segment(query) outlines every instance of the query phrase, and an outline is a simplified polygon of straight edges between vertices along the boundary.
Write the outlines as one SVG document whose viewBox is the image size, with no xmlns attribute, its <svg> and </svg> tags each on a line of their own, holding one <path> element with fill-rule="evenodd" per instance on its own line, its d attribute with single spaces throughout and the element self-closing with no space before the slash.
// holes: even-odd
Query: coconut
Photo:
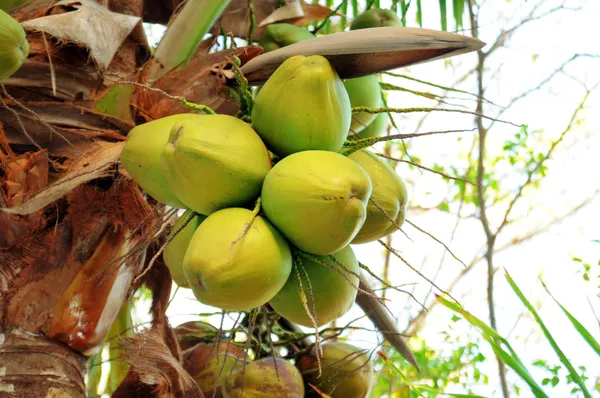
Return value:
<svg viewBox="0 0 600 398">
<path fill-rule="evenodd" d="M 385 136 L 387 132 L 390 122 L 389 116 L 385 111 L 376 115 L 375 119 L 364 129 L 360 133 L 356 133 L 350 132 L 348 136 L 348 140 L 354 140 L 367 138 L 380 137 Z"/>
<path fill-rule="evenodd" d="M 259 196 L 263 180 L 271 167 L 271 160 L 267 150 L 260 138 L 249 125 L 237 118 L 226 115 L 192 115 L 193 117 L 174 124 L 167 143 L 162 154 L 161 160 L 167 181 L 182 202 L 189 208 L 201 214 L 208 215 L 222 208 L 246 205 Z"/>
<path fill-rule="evenodd" d="M 218 333 L 218 329 L 208 323 L 200 321 L 190 321 L 179 325 L 173 329 L 173 330 L 182 352 L 200 343 L 212 342 L 216 337 Z"/>
<path fill-rule="evenodd" d="M 332 254 L 347 246 L 361 228 L 366 218 L 366 210 L 371 191 L 371 182 L 366 172 L 355 162 L 341 154 L 325 151 L 305 151 L 288 156 L 276 164 L 264 181 L 262 192 L 262 207 L 266 216 L 293 245 L 304 251 L 320 255 Z"/>
<path fill-rule="evenodd" d="M 229 378 L 222 384 L 222 394 L 224 398 L 304 398 L 304 388 L 302 376 L 297 368 L 288 361 L 280 358 L 271 358 L 264 358 L 249 364 L 243 369 L 239 369 Z"/>
<path fill-rule="evenodd" d="M 167 182 L 160 161 L 162 152 L 168 141 L 171 128 L 176 122 L 189 118 L 191 114 L 177 114 L 139 125 L 129 131 L 125 145 L 120 156 L 120 162 L 127 172 L 140 187 L 153 198 L 162 203 L 177 208 L 182 208 L 186 207 L 177 197 Z"/>
<path fill-rule="evenodd" d="M 315 36 L 305 29 L 290 24 L 282 23 L 275 23 L 267 26 L 265 29 L 259 44 L 264 50 L 266 52 L 272 51 L 295 43 L 300 41 L 314 38 Z"/>
<path fill-rule="evenodd" d="M 372 28 L 394 26 L 402 26 L 402 22 L 396 13 L 392 10 L 384 9 L 372 8 L 367 10 L 356 17 L 351 23 L 350 30 L 355 30 L 367 28 Z"/>
<path fill-rule="evenodd" d="M 285 284 L 291 272 L 292 260 L 288 244 L 278 231 L 264 218 L 257 216 L 250 227 L 245 227 L 253 215 L 250 210 L 239 208 L 228 208 L 216 212 L 210 216 L 199 226 L 190 243 L 183 262 L 184 273 L 196 298 L 202 303 L 230 311 L 239 311 L 248 310 L 262 305 L 269 301 Z"/>
<path fill-rule="evenodd" d="M 29 45 L 23 28 L 19 23 L 4 11 L 0 8 L 0 82 L 7 79 L 19 69 L 29 54 Z"/>
<path fill-rule="evenodd" d="M 269 303 L 275 311 L 287 319 L 301 325 L 311 327 L 313 323 L 307 314 L 300 299 L 299 290 L 298 275 L 301 276 L 302 289 L 308 300 L 309 309 L 316 320 L 317 326 L 322 326 L 344 315 L 351 307 L 357 294 L 359 266 L 354 253 L 349 245 L 333 255 L 335 262 L 328 256 L 316 256 L 321 261 L 317 262 L 302 257 L 302 265 L 306 272 L 306 276 L 300 271 L 293 271 L 291 276 L 285 285 Z M 312 311 L 312 299 L 314 299 L 314 315 Z M 321 263 L 326 262 L 328 266 Z"/>
<path fill-rule="evenodd" d="M 314 347 L 312 353 L 299 358 L 297 365 L 306 384 L 311 384 L 332 398 L 362 398 L 367 397 L 372 385 L 373 371 L 372 363 L 366 352 L 350 344 L 335 342 L 322 345 L 323 354 L 321 358 L 322 374 L 319 378 L 318 362 Z M 307 396 L 316 397 L 321 395 L 310 387 L 306 387 Z"/>
<path fill-rule="evenodd" d="M 372 182 L 372 194 L 367 209 L 367 218 L 359 233 L 355 237 L 352 242 L 354 244 L 370 242 L 386 236 L 395 231 L 403 224 L 405 216 L 405 210 L 407 202 L 407 190 L 405 185 L 394 170 L 385 162 L 374 154 L 366 150 L 359 150 L 348 157 L 358 163 L 368 174 Z"/>
<path fill-rule="evenodd" d="M 364 106 L 374 109 L 382 107 L 382 94 L 379 82 L 376 75 L 368 75 L 362 77 L 344 80 L 344 87 L 346 88 L 350 101 L 352 107 Z M 359 133 L 375 120 L 376 114 L 364 112 L 352 113 L 352 119 L 349 136 L 352 137 L 354 133 Z"/>
<path fill-rule="evenodd" d="M 193 235 L 198 227 L 207 216 L 197 214 L 191 210 L 187 210 L 177 221 L 174 225 L 169 235 L 169 239 L 173 238 L 166 246 L 163 251 L 163 259 L 170 271 L 171 276 L 174 282 L 180 287 L 189 288 L 189 285 L 183 273 L 183 260 L 189 244 Z"/>
<path fill-rule="evenodd" d="M 293 56 L 282 63 L 267 81 L 255 98 L 252 113 L 252 124 L 265 142 L 270 150 L 282 157 L 304 150 L 325 150 L 337 152 L 341 149 L 347 135 L 350 124 L 351 114 L 350 101 L 343 84 L 336 72 L 325 57 L 316 56 Z"/>
<path fill-rule="evenodd" d="M 222 397 L 221 392 L 221 386 L 223 382 L 229 378 L 232 371 L 236 369 L 242 368 L 247 358 L 246 353 L 243 348 L 232 343 L 225 342 L 221 342 L 216 345 L 200 343 L 185 352 L 182 359 L 184 368 L 193 378 L 205 397 Z"/>
</svg>

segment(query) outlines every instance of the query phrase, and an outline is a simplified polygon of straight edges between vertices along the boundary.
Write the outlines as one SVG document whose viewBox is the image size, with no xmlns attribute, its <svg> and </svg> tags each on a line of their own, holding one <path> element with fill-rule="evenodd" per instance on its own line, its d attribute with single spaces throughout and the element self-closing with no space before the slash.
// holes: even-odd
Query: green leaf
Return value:
<svg viewBox="0 0 600 398">
<path fill-rule="evenodd" d="M 457 29 L 458 29 L 462 28 L 463 24 L 463 16 L 464 10 L 465 0 L 453 0 L 453 13 Z"/>
<path fill-rule="evenodd" d="M 550 292 L 548 288 L 544 284 L 544 287 L 548 293 L 563 312 L 577 331 L 593 350 L 600 356 L 600 345 L 598 342 L 584 326 L 557 300 Z"/>
<path fill-rule="evenodd" d="M 441 26 L 443 31 L 447 31 L 447 7 L 446 0 L 439 0 L 439 5 L 441 17 Z"/>
<path fill-rule="evenodd" d="M 423 27 L 422 22 L 422 11 L 421 0 L 417 0 L 417 9 L 416 20 L 420 27 Z"/>
<path fill-rule="evenodd" d="M 568 370 L 575 383 L 578 384 L 586 398 L 591 396 L 579 374 L 576 371 L 574 367 L 560 348 L 545 325 L 545 324 L 537 312 L 531 304 L 525 297 L 522 292 L 507 272 L 505 276 L 509 284 L 517 296 L 534 317 L 537 323 L 540 327 L 543 333 L 560 360 Z"/>
</svg>

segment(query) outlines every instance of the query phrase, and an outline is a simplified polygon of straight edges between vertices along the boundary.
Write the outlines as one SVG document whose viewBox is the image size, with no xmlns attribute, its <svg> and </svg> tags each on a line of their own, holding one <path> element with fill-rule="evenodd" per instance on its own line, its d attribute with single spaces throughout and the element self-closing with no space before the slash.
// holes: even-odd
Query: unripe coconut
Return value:
<svg viewBox="0 0 600 398">
<path fill-rule="evenodd" d="M 393 10 L 372 8 L 355 17 L 351 24 L 350 30 L 355 30 L 367 28 L 385 27 L 392 26 L 402 26 L 402 22 L 398 16 Z"/>
<path fill-rule="evenodd" d="M 381 88 L 376 75 L 368 75 L 362 77 L 344 80 L 344 85 L 347 91 L 350 101 L 352 107 L 364 106 L 374 109 L 382 107 Z M 354 133 L 359 133 L 375 120 L 376 114 L 372 114 L 365 112 L 352 113 L 352 119 L 349 136 L 352 137 Z"/>
<path fill-rule="evenodd" d="M 350 155 L 349 158 L 355 161 L 368 173 L 373 185 L 371 197 L 368 204 L 367 211 L 367 218 L 361 229 L 352 242 L 354 244 L 370 242 L 384 237 L 397 230 L 397 226 L 402 226 L 405 216 L 405 210 L 407 202 L 407 190 L 405 185 L 393 168 L 392 168 L 376 155 L 366 150 L 360 150 Z M 380 210 L 377 205 L 382 208 Z M 385 213 L 381 211 L 383 209 Z"/>
<path fill-rule="evenodd" d="M 338 152 L 344 143 L 350 124 L 351 115 L 350 100 L 341 80 L 326 58 L 317 55 L 313 56 L 293 56 L 282 63 L 267 81 L 255 98 L 252 113 L 252 124 L 265 142 L 270 150 L 282 157 L 301 151 L 310 150 L 325 150 Z"/>
<path fill-rule="evenodd" d="M 270 223 L 260 216 L 256 217 L 249 228 L 245 227 L 253 215 L 250 210 L 239 208 L 229 208 L 218 211 L 207 218 L 198 228 L 191 241 L 185 256 L 183 267 L 185 275 L 197 299 L 202 303 L 230 311 L 248 310 L 262 305 L 269 301 L 285 284 L 291 272 L 292 260 L 289 246 L 283 237 Z M 240 238 L 245 228 L 245 234 Z"/>
<path fill-rule="evenodd" d="M 213 341 L 217 335 L 218 329 L 208 323 L 200 321 L 190 321 L 180 325 L 173 329 L 173 331 L 179 344 L 181 350 L 184 351 L 200 343 L 205 343 Z"/>
<path fill-rule="evenodd" d="M 232 370 L 242 368 L 247 357 L 243 348 L 231 343 L 225 342 L 221 342 L 216 345 L 200 343 L 184 353 L 183 358 L 183 367 L 193 378 L 205 397 L 213 397 L 213 393 L 217 397 L 222 397 L 221 392 L 221 384 L 230 377 Z"/>
<path fill-rule="evenodd" d="M 185 278 L 183 271 L 183 260 L 188 247 L 193 235 L 198 227 L 207 217 L 196 213 L 192 210 L 187 210 L 177 221 L 174 225 L 169 235 L 169 239 L 174 236 L 170 242 L 166 246 L 163 251 L 163 259 L 169 270 L 173 281 L 180 287 L 189 288 L 189 284 Z"/>
<path fill-rule="evenodd" d="M 323 151 L 303 151 L 287 157 L 277 163 L 267 176 L 262 189 L 262 207 L 266 216 L 293 245 L 304 251 L 320 255 L 325 255 L 337 252 L 349 244 L 361 228 L 366 218 L 366 209 L 371 192 L 371 182 L 367 174 L 357 163 L 338 153 Z"/>
<path fill-rule="evenodd" d="M 120 161 L 124 168 L 138 185 L 153 198 L 162 203 L 177 208 L 182 208 L 186 207 L 177 197 L 167 182 L 160 161 L 162 152 L 168 141 L 171 129 L 176 122 L 189 118 L 191 114 L 177 114 L 139 125 L 129 131 L 125 145 L 120 156 Z"/>
<path fill-rule="evenodd" d="M 19 69 L 29 54 L 29 44 L 26 38 L 25 31 L 19 23 L 4 11 L 0 9 L 0 82 L 7 79 Z"/>
<path fill-rule="evenodd" d="M 290 24 L 282 23 L 275 23 L 267 26 L 265 29 L 259 44 L 264 50 L 266 52 L 272 51 L 295 43 L 301 41 L 314 38 L 315 36 L 305 29 Z"/>
<path fill-rule="evenodd" d="M 318 377 L 319 371 L 316 353 L 303 356 L 298 360 L 297 365 L 306 383 L 316 386 L 319 390 L 333 398 L 362 398 L 367 397 L 372 385 L 373 369 L 372 364 L 366 351 L 345 343 L 334 342 L 322 345 L 323 354 L 321 358 L 322 375 Z M 310 387 L 306 387 L 307 395 L 316 397 L 319 395 Z"/>
<path fill-rule="evenodd" d="M 161 159 L 166 178 L 173 190 L 185 205 L 198 213 L 208 215 L 222 208 L 245 205 L 254 200 L 259 196 L 263 180 L 272 166 L 267 149 L 261 139 L 249 125 L 237 118 L 226 115 L 193 115 L 192 119 L 187 119 L 173 125 L 168 141 L 163 151 Z"/>
<path fill-rule="evenodd" d="M 290 277 L 285 285 L 269 303 L 277 313 L 291 321 L 304 326 L 312 327 L 313 325 L 302 304 L 299 293 L 298 273 L 301 277 L 302 289 L 307 299 L 311 315 L 315 316 L 317 326 L 322 326 L 344 315 L 351 307 L 356 297 L 359 280 L 357 276 L 360 271 L 358 263 L 352 248 L 348 246 L 333 255 L 337 261 L 334 261 L 327 256 L 316 256 L 323 262 L 327 262 L 328 266 L 302 257 L 302 264 L 309 279 L 300 271 L 293 270 Z M 315 314 L 312 313 L 312 299 L 314 299 Z M 341 263 L 343 267 L 337 263 Z"/>
<path fill-rule="evenodd" d="M 387 132 L 390 122 L 389 116 L 385 111 L 376 115 L 375 119 L 364 129 L 359 133 L 353 134 L 355 133 L 350 132 L 348 136 L 348 140 L 355 140 L 367 138 L 380 137 L 385 136 Z"/>
<path fill-rule="evenodd" d="M 288 361 L 281 358 L 271 358 L 264 358 L 246 365 L 245 369 L 239 369 L 228 379 L 222 384 L 222 392 L 223 398 L 304 398 L 304 388 L 302 376 L 297 368 Z"/>
</svg>

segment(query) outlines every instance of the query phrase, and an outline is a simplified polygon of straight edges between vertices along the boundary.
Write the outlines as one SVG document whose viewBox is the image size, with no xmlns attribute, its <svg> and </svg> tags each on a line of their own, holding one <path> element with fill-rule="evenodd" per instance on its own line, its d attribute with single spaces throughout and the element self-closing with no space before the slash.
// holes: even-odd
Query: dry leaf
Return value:
<svg viewBox="0 0 600 398">
<path fill-rule="evenodd" d="M 248 81 L 256 85 L 266 81 L 279 65 L 289 58 L 296 55 L 321 55 L 327 58 L 334 67 L 341 78 L 353 78 L 420 63 L 466 53 L 480 49 L 486 44 L 471 37 L 445 32 L 416 28 L 394 27 L 381 27 L 343 32 L 321 36 L 293 44 L 261 55 L 251 60 L 241 68 Z"/>
<path fill-rule="evenodd" d="M 260 22 L 258 26 L 261 27 L 274 23 L 286 20 L 304 17 L 304 11 L 300 0 L 296 0 L 277 9 L 273 12 L 270 15 Z"/>
<path fill-rule="evenodd" d="M 56 8 L 61 6 L 75 9 L 72 11 L 43 17 L 23 22 L 22 25 L 26 30 L 46 33 L 61 41 L 77 44 L 88 49 L 92 58 L 101 70 L 105 70 L 109 65 L 121 45 L 141 21 L 142 18 L 112 12 L 90 0 L 63 0 L 52 6 Z"/>
</svg>

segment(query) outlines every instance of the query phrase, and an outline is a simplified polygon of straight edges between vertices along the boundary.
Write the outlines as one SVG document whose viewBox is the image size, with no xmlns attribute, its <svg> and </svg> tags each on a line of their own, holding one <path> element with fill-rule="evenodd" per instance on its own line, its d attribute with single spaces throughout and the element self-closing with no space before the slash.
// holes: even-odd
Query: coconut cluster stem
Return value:
<svg viewBox="0 0 600 398">
<path fill-rule="evenodd" d="M 229 253 L 229 258 L 231 259 L 233 255 L 233 251 L 234 247 L 238 242 L 242 240 L 244 236 L 260 212 L 261 208 L 261 198 L 259 197 L 256 202 L 250 218 L 245 224 L 239 236 L 235 240 L 231 242 Z"/>
</svg>

